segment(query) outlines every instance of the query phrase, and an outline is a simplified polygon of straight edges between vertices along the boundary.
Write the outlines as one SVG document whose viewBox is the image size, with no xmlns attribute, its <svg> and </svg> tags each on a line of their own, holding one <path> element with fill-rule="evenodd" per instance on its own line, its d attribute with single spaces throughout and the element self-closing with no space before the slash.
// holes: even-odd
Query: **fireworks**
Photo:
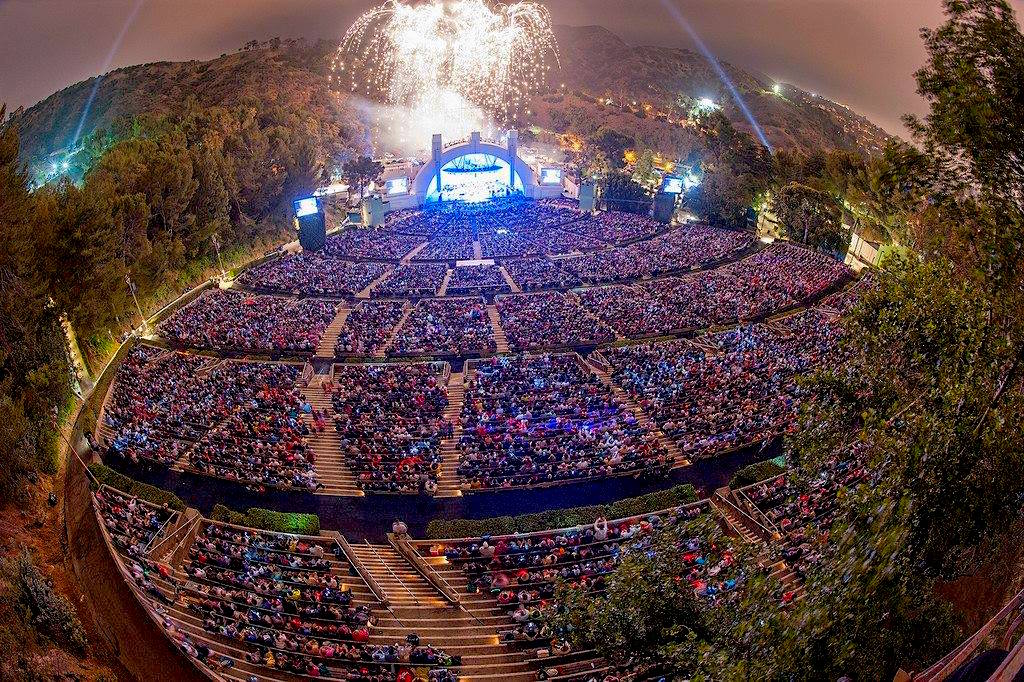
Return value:
<svg viewBox="0 0 1024 682">
<path fill-rule="evenodd" d="M 334 80 L 351 91 L 406 108 L 416 116 L 437 122 L 437 133 L 460 121 L 476 126 L 481 112 L 501 125 L 509 122 L 523 111 L 533 93 L 546 82 L 550 60 L 559 60 L 548 9 L 536 3 L 493 4 L 485 0 L 440 0 L 412 5 L 396 0 L 390 0 L 364 14 L 349 28 L 340 45 L 333 66 Z"/>
</svg>

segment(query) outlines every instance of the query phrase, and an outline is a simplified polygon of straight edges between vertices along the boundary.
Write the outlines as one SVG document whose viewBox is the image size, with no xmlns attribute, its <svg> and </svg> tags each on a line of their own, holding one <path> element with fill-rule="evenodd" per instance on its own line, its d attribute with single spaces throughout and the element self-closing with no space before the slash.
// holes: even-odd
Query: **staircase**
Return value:
<svg viewBox="0 0 1024 682">
<path fill-rule="evenodd" d="M 453 275 L 453 271 L 450 267 L 446 272 L 446 273 L 437 291 L 437 296 L 443 297 L 447 294 L 447 290 L 452 276 Z"/>
<path fill-rule="evenodd" d="M 335 347 L 338 339 L 348 317 L 352 311 L 352 308 L 346 307 L 340 307 L 335 317 L 326 329 L 322 338 L 316 350 L 315 357 L 319 359 L 333 359 L 335 356 Z"/>
<path fill-rule="evenodd" d="M 761 531 L 749 516 L 739 510 L 729 499 L 730 492 L 728 487 L 717 489 L 710 499 L 710 504 L 725 520 L 728 527 L 741 537 L 744 542 L 758 549 L 758 561 L 761 566 L 768 565 L 771 569 L 770 576 L 777 579 L 789 590 L 794 593 L 794 601 L 804 598 L 806 590 L 804 584 L 795 571 L 786 561 L 772 557 L 774 547 L 762 538 Z"/>
<path fill-rule="evenodd" d="M 473 239 L 473 254 L 474 260 L 482 260 L 482 248 L 480 243 L 478 239 Z"/>
<path fill-rule="evenodd" d="M 508 354 L 510 350 L 506 334 L 500 323 L 500 316 L 494 304 L 486 305 L 488 317 L 491 323 L 494 335 L 496 347 L 497 354 Z"/>
<path fill-rule="evenodd" d="M 509 287 L 514 293 L 522 293 L 522 289 L 515 281 L 504 267 L 505 266 L 499 266 L 499 270 L 501 273 L 506 283 Z"/>
<path fill-rule="evenodd" d="M 609 387 L 617 401 L 634 415 L 639 423 L 656 436 L 660 443 L 672 457 L 674 462 L 673 468 L 679 468 L 692 464 L 683 454 L 674 441 L 667 437 L 657 424 L 650 417 L 636 402 L 629 393 L 613 382 L 608 371 L 594 362 L 586 361 L 584 366 L 594 373 L 605 385 Z"/>
<path fill-rule="evenodd" d="M 397 268 L 391 267 L 373 281 L 365 288 L 354 295 L 356 299 L 369 299 L 373 289 L 393 274 Z"/>
<path fill-rule="evenodd" d="M 496 632 L 511 625 L 511 619 L 497 606 L 492 595 L 468 595 L 465 590 L 465 579 L 460 576 L 462 584 L 450 583 L 463 600 L 460 606 L 450 605 L 414 567 L 390 545 L 353 544 L 352 550 L 363 567 L 367 569 L 386 593 L 391 606 L 387 612 L 381 610 L 371 640 L 391 643 L 401 640 L 410 632 L 416 632 L 423 642 L 441 647 L 448 653 L 462 656 L 462 666 L 459 670 L 460 680 L 475 680 L 528 682 L 535 679 L 535 674 L 526 661 L 522 652 L 500 645 Z"/>
<path fill-rule="evenodd" d="M 343 496 L 364 496 L 364 492 L 358 488 L 355 475 L 351 469 L 344 461 L 340 448 L 340 438 L 330 421 L 323 433 L 313 433 L 306 438 L 315 458 L 314 466 L 318 480 L 323 486 L 316 494 Z M 303 395 L 313 408 L 319 411 L 326 408 L 332 414 L 333 408 L 331 398 L 324 389 L 319 376 L 314 376 L 310 383 L 303 391 Z M 303 418 L 312 424 L 312 418 L 303 414 Z"/>
<path fill-rule="evenodd" d="M 457 619 L 458 613 L 449 612 L 452 639 L 474 637 L 486 642 L 485 632 L 493 643 L 486 648 L 479 646 L 480 653 L 471 657 L 464 655 L 463 680 L 467 676 L 473 680 L 487 679 L 523 682 L 536 679 L 536 670 L 541 667 L 555 666 L 564 674 L 574 673 L 572 679 L 587 679 L 575 676 L 575 672 L 601 669 L 604 662 L 581 650 L 570 655 L 572 662 L 559 658 L 538 659 L 534 652 L 545 643 L 523 644 L 499 644 L 496 634 L 513 627 L 509 610 L 498 607 L 494 595 L 487 592 L 473 594 L 468 591 L 466 577 L 459 565 L 452 564 L 442 557 L 424 557 L 424 561 L 433 569 L 435 573 L 459 594 L 464 615 L 462 620 Z"/>
<path fill-rule="evenodd" d="M 452 373 L 449 378 L 448 387 L 448 405 L 445 411 L 445 418 L 454 426 L 452 437 L 442 441 L 440 447 L 442 461 L 436 497 L 456 497 L 462 495 L 460 478 L 457 473 L 457 468 L 459 460 L 458 445 L 463 431 L 461 420 L 462 409 L 465 401 L 465 377 L 471 371 L 467 369 L 464 373 Z"/>
<path fill-rule="evenodd" d="M 400 330 L 404 325 L 415 308 L 407 301 L 402 316 L 390 333 L 387 341 L 374 353 L 373 357 L 378 358 L 384 358 L 393 345 Z"/>
<path fill-rule="evenodd" d="M 425 248 L 429 243 L 429 241 L 424 241 L 415 247 L 400 260 L 400 264 L 409 264 L 415 256 Z"/>
</svg>

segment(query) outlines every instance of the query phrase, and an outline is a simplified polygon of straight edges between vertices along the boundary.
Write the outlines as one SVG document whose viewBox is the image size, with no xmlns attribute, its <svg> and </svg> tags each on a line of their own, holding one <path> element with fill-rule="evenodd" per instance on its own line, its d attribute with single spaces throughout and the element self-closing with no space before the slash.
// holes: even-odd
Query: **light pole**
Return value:
<svg viewBox="0 0 1024 682">
<path fill-rule="evenodd" d="M 222 260 L 220 250 L 220 246 L 218 237 L 216 233 L 214 233 L 211 238 L 216 252 L 221 273 L 221 277 L 222 279 L 226 278 L 226 272 Z"/>
<path fill-rule="evenodd" d="M 136 286 L 131 279 L 130 274 L 126 274 L 125 280 L 131 293 L 139 315 L 142 321 L 142 329 L 144 333 L 148 330 L 148 323 L 142 311 L 137 298 L 136 291 Z"/>
</svg>

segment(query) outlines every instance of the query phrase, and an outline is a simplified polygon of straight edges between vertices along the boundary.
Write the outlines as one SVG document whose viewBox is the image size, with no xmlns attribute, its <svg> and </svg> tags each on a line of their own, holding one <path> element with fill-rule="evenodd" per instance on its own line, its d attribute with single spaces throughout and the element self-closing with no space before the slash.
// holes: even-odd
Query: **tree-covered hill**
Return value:
<svg viewBox="0 0 1024 682">
<path fill-rule="evenodd" d="M 110 131 L 139 114 L 181 114 L 186 103 L 194 101 L 201 107 L 220 106 L 229 107 L 254 100 L 266 105 L 277 105 L 290 110 L 306 112 L 321 124 L 325 138 L 341 136 L 355 146 L 366 142 L 365 131 L 354 111 L 348 108 L 344 97 L 331 92 L 327 79 L 329 60 L 334 47 L 326 42 L 276 39 L 261 43 L 251 42 L 239 50 L 210 61 L 159 62 L 122 68 L 72 85 L 50 96 L 28 109 L 13 112 L 11 122 L 17 125 L 21 140 L 22 160 L 29 164 L 31 177 L 38 179 L 81 147 L 95 130 Z"/>
</svg>

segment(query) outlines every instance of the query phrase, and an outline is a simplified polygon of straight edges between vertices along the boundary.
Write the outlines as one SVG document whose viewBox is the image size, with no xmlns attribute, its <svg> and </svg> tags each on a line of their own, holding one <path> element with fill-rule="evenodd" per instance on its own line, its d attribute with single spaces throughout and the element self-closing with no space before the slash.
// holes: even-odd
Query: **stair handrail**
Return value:
<svg viewBox="0 0 1024 682">
<path fill-rule="evenodd" d="M 448 602 L 454 605 L 458 605 L 462 602 L 459 595 L 448 582 L 428 565 L 413 547 L 407 535 L 397 536 L 393 533 L 388 533 L 387 538 L 392 547 Z"/>
<path fill-rule="evenodd" d="M 736 505 L 719 491 L 715 491 L 714 498 L 724 503 L 738 514 L 740 515 L 740 520 L 747 519 L 754 525 L 754 529 L 758 530 L 767 535 L 767 537 L 762 537 L 761 540 L 771 541 L 775 539 L 773 532 Z M 726 520 L 732 525 L 731 521 L 726 516 Z"/>
<path fill-rule="evenodd" d="M 347 539 L 340 532 L 328 532 L 327 536 L 333 538 L 341 548 L 343 553 L 349 563 L 366 584 L 376 600 L 386 607 L 390 606 L 390 601 L 386 593 L 362 562 L 356 555 Z"/>
<path fill-rule="evenodd" d="M 418 606 L 420 604 L 420 600 L 415 595 L 409 587 L 384 561 L 376 549 L 368 540 L 364 539 L 366 546 L 369 547 L 379 562 L 397 582 L 399 584 L 407 591 L 409 595 Z"/>
</svg>

